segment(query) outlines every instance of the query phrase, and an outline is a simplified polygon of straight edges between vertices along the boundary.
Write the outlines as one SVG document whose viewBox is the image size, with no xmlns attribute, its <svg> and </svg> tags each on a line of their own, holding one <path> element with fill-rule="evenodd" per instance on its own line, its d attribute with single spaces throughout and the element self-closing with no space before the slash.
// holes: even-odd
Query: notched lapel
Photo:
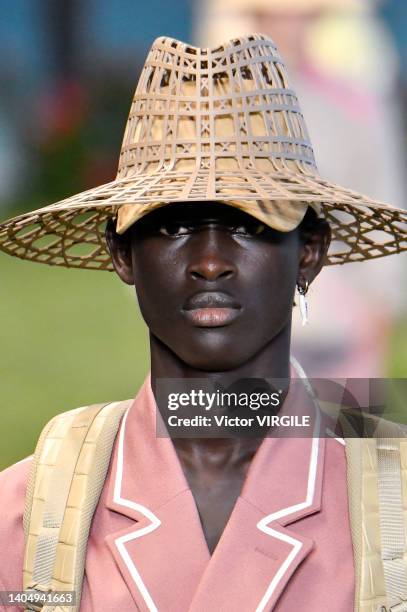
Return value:
<svg viewBox="0 0 407 612">
<path fill-rule="evenodd" d="M 132 409 L 133 413 L 129 420 L 125 414 L 116 444 L 106 502 L 107 509 L 114 513 L 119 513 L 129 519 L 128 526 L 109 533 L 106 538 L 106 543 L 135 602 L 140 610 L 175 612 L 188 609 L 202 574 L 210 558 L 209 553 L 203 534 L 196 506 L 170 440 L 155 438 L 155 419 L 152 402 L 148 389 L 144 388 Z"/>
<path fill-rule="evenodd" d="M 187 490 L 177 495 L 165 505 L 155 511 L 157 523 L 153 523 L 146 517 L 121 531 L 107 536 L 106 542 L 117 564 L 121 574 L 137 605 L 140 610 L 175 612 L 188 609 L 210 558 L 209 552 L 205 541 L 194 501 L 191 492 Z"/>
<path fill-rule="evenodd" d="M 314 540 L 297 532 L 297 528 L 307 517 L 320 511 L 321 505 L 325 440 L 318 438 L 310 439 L 266 440 L 250 471 L 241 496 L 238 500 L 223 534 L 202 579 L 189 612 L 205 612 L 209 610 L 221 610 L 225 612 L 234 612 L 238 609 L 260 612 L 273 610 L 281 594 L 295 573 L 303 563 L 314 547 Z M 273 473 L 279 477 L 273 479 Z"/>
<path fill-rule="evenodd" d="M 190 612 L 205 612 L 209 610 L 222 610 L 222 612 L 234 612 L 238 610 L 271 610 L 289 580 L 300 564 L 312 550 L 314 543 L 311 539 L 298 535 L 293 531 L 276 523 L 269 523 L 265 521 L 264 513 L 243 499 L 239 498 L 225 530 L 205 572 L 190 608 Z"/>
<path fill-rule="evenodd" d="M 132 431 L 125 450 L 123 446 L 125 424 L 124 420 L 107 501 L 107 508 L 130 519 L 129 526 L 107 536 L 106 541 L 122 576 L 139 610 L 174 612 L 206 612 L 211 609 L 232 612 L 239 610 L 273 611 L 277 601 L 291 579 L 313 549 L 313 540 L 303 536 L 296 527 L 321 508 L 322 482 L 325 440 L 317 437 L 305 439 L 266 439 L 253 460 L 242 491 L 222 536 L 211 558 L 205 541 L 196 506 L 170 441 L 153 439 L 152 432 Z M 156 446 L 156 453 L 151 450 L 152 441 Z M 144 472 L 139 472 L 144 460 Z M 123 476 L 123 464 L 127 471 Z"/>
</svg>

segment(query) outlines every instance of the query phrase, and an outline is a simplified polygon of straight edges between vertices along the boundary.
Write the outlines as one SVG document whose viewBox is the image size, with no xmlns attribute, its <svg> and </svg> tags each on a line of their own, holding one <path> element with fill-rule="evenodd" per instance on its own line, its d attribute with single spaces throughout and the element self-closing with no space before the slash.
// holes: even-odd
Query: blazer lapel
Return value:
<svg viewBox="0 0 407 612">
<path fill-rule="evenodd" d="M 203 576 L 189 612 L 203 612 L 207 610 L 221 610 L 225 612 L 233 612 L 237 609 L 262 611 L 272 610 L 290 579 L 315 546 L 313 540 L 296 533 L 296 527 L 307 517 L 320 511 L 321 505 L 325 439 L 318 437 L 321 430 L 321 415 L 317 406 L 301 402 L 301 411 L 307 414 L 314 412 L 313 437 L 303 438 L 266 438 L 253 459 L 245 484 L 221 539 Z"/>
<path fill-rule="evenodd" d="M 115 446 L 106 504 L 107 508 L 128 518 L 128 526 L 108 535 L 105 540 L 114 558 L 121 575 L 139 609 L 145 611 L 164 610 L 170 612 L 177 612 L 188 609 L 210 556 L 203 534 L 196 506 L 175 453 L 171 440 L 155 437 L 155 405 L 148 378 L 129 411 L 124 417 Z"/>
<path fill-rule="evenodd" d="M 193 500 L 188 492 L 177 497 L 156 512 L 157 523 L 152 523 L 151 518 L 146 516 L 125 529 L 108 535 L 106 542 L 117 564 L 119 570 L 138 608 L 143 611 L 164 610 L 170 612 L 177 612 L 188 609 L 209 559 L 209 553 L 205 543 L 201 538 L 202 531 L 199 524 L 199 518 L 195 516 Z"/>
<path fill-rule="evenodd" d="M 170 439 L 155 437 L 156 418 L 154 398 L 148 378 L 123 421 L 115 445 L 106 503 L 108 510 L 127 518 L 129 524 L 107 535 L 106 541 L 123 580 L 138 608 L 143 611 L 192 612 L 251 610 L 272 610 L 291 577 L 306 560 L 314 545 L 313 540 L 296 533 L 296 526 L 308 516 L 320 510 L 325 439 L 319 439 L 320 413 L 316 418 L 312 438 L 266 438 L 253 459 L 242 491 L 222 536 L 211 558 L 205 540 L 196 506 Z M 313 409 L 301 402 L 293 401 L 309 414 Z"/>
</svg>

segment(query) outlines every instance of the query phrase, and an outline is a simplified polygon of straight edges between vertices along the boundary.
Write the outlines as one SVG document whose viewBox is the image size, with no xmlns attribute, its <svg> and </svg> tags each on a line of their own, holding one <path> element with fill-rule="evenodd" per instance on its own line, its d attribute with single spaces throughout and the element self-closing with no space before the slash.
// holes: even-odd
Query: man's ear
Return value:
<svg viewBox="0 0 407 612">
<path fill-rule="evenodd" d="M 310 284 L 320 272 L 325 262 L 326 257 L 331 240 L 331 229 L 329 223 L 323 219 L 317 219 L 312 225 L 303 232 L 301 237 L 302 241 L 302 245 L 299 265 L 298 282 L 302 287 L 306 280 Z"/>
<path fill-rule="evenodd" d="M 114 219 L 110 218 L 107 223 L 105 231 L 105 237 L 112 260 L 115 271 L 123 282 L 129 285 L 134 285 L 130 232 L 125 232 L 125 234 L 121 235 L 116 232 L 116 224 Z"/>
</svg>

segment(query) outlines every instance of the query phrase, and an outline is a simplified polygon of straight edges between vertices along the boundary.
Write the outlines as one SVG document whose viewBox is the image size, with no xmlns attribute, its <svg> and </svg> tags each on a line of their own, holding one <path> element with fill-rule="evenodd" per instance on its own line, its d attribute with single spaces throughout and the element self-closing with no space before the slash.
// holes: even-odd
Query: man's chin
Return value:
<svg viewBox="0 0 407 612">
<path fill-rule="evenodd" d="M 234 326 L 211 328 L 178 329 L 177 333 L 168 338 L 153 336 L 154 341 L 158 341 L 161 347 L 169 351 L 188 367 L 205 372 L 214 372 L 229 371 L 241 367 L 251 359 L 261 347 L 249 347 L 247 333 L 244 341 L 239 340 L 242 336 Z"/>
<path fill-rule="evenodd" d="M 239 368 L 250 360 L 251 355 L 246 353 L 241 353 L 241 347 L 236 347 L 234 343 L 229 343 L 225 346 L 219 347 L 196 345 L 187 351 L 183 350 L 178 356 L 182 361 L 192 368 L 207 372 L 214 372 L 227 371 Z"/>
</svg>

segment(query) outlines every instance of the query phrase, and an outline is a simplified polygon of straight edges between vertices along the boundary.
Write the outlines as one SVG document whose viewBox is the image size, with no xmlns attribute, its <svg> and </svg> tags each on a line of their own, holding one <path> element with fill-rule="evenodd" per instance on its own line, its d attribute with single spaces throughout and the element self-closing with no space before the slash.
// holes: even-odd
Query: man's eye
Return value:
<svg viewBox="0 0 407 612">
<path fill-rule="evenodd" d="M 162 225 L 159 229 L 159 233 L 166 236 L 175 236 L 184 235 L 190 233 L 190 228 L 182 224 L 178 223 L 169 223 Z"/>
<path fill-rule="evenodd" d="M 237 226 L 233 227 L 233 233 L 244 235 L 256 235 L 260 234 L 265 231 L 265 226 L 261 223 L 250 223 L 248 224 L 244 224 Z"/>
</svg>

